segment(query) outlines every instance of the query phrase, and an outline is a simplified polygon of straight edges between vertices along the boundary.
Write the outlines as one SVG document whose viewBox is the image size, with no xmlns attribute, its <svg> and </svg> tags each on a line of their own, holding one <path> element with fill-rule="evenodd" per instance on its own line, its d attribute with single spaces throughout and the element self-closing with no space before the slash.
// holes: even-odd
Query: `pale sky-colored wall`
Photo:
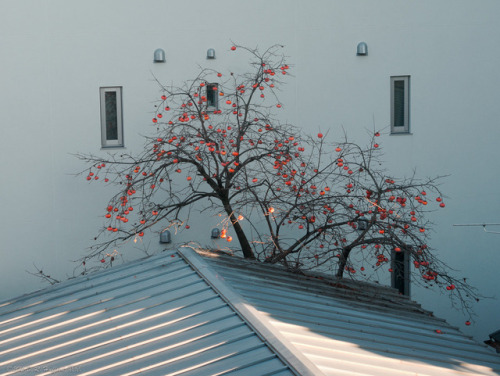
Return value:
<svg viewBox="0 0 500 376">
<path fill-rule="evenodd" d="M 199 65 L 221 69 L 240 69 L 246 61 L 229 53 L 230 40 L 242 45 L 266 47 L 274 43 L 285 44 L 294 75 L 280 98 L 285 105 L 282 117 L 310 132 L 329 131 L 332 137 L 340 136 L 344 128 L 349 137 L 362 143 L 373 127 L 384 130 L 380 141 L 386 152 L 387 167 L 398 176 L 415 171 L 421 176 L 448 175 L 442 188 L 448 196 L 446 210 L 431 214 L 436 223 L 433 244 L 450 265 L 464 272 L 485 296 L 497 296 L 500 279 L 498 272 L 500 253 L 497 245 L 500 235 L 486 234 L 479 228 L 456 228 L 455 223 L 500 222 L 499 185 L 497 147 L 500 136 L 499 76 L 500 53 L 496 47 L 500 30 L 496 17 L 500 8 L 498 1 L 396 1 L 255 1 L 249 2 L 219 1 L 215 3 L 200 1 L 179 2 L 154 0 L 136 1 L 1 0 L 0 5 L 0 49 L 1 53 L 0 88 L 0 159 L 2 163 L 0 247 L 0 301 L 44 286 L 25 272 L 35 264 L 58 278 L 73 274 L 74 260 L 82 256 L 99 228 L 110 191 L 71 175 L 84 167 L 70 153 L 83 152 L 100 153 L 99 86 L 123 86 L 125 150 L 131 153 L 143 144 L 139 135 L 147 132 L 159 91 L 153 76 L 166 83 L 182 81 L 196 73 Z M 498 297 L 477 304 L 478 322 L 473 328 L 463 328 L 464 317 L 449 309 L 446 297 L 414 290 L 414 297 L 428 308 L 480 339 L 500 328 Z M 411 75 L 411 135 L 389 136 L 389 77 L 395 75 Z M 210 245 L 209 230 L 218 218 L 192 218 L 192 230 L 175 236 L 177 242 L 194 239 Z M 152 64 L 154 49 L 163 47 L 167 56 L 166 64 Z M 362 40 L 368 44 L 369 56 L 356 57 L 356 44 Z M 207 48 L 215 48 L 218 59 L 209 62 L 205 58 Z M 150 250 L 157 248 L 156 239 L 151 239 Z"/>
</svg>

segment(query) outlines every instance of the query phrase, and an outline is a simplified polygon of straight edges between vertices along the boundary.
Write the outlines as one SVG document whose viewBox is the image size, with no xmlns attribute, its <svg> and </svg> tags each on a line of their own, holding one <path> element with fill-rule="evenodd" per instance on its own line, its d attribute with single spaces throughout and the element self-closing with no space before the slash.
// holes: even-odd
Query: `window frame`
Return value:
<svg viewBox="0 0 500 376">
<path fill-rule="evenodd" d="M 411 269 L 410 267 L 411 255 L 409 250 L 403 250 L 398 252 L 394 251 L 391 252 L 391 266 L 392 270 L 391 277 L 391 287 L 397 289 L 401 294 L 406 296 L 410 296 L 411 284 Z"/>
<path fill-rule="evenodd" d="M 390 105 L 391 117 L 390 121 L 391 129 L 391 134 L 410 134 L 410 75 L 404 75 L 402 76 L 390 76 Z M 398 81 L 404 81 L 404 87 L 403 91 L 404 97 L 403 109 L 404 113 L 403 118 L 403 126 L 396 126 L 395 122 L 396 120 L 395 112 L 396 108 L 395 97 L 395 83 Z"/>
<path fill-rule="evenodd" d="M 101 128 L 101 145 L 103 148 L 124 147 L 123 126 L 123 117 L 122 94 L 123 86 L 110 86 L 108 87 L 100 87 L 99 94 L 100 92 L 100 106 Z M 117 128 L 117 140 L 110 140 L 107 138 L 106 117 L 106 93 L 111 92 L 116 93 L 116 106 Z"/>
<path fill-rule="evenodd" d="M 207 82 L 206 85 L 207 108 L 207 109 L 214 110 L 218 110 L 219 106 L 219 84 L 217 83 L 211 82 Z M 208 95 L 210 89 L 214 94 L 215 103 L 214 104 L 210 104 L 208 100 Z M 217 88 L 217 90 L 213 90 L 213 86 Z"/>
</svg>

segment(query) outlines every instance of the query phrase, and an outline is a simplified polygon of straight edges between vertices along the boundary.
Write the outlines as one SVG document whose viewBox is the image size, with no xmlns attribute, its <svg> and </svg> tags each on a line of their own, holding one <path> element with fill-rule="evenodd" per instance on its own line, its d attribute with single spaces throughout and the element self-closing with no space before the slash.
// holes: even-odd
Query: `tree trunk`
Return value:
<svg viewBox="0 0 500 376">
<path fill-rule="evenodd" d="M 252 248 L 247 238 L 245 233 L 236 217 L 235 218 L 234 212 L 228 200 L 223 200 L 224 208 L 229 217 L 238 238 L 245 259 L 256 259 Z"/>
<path fill-rule="evenodd" d="M 339 267 L 337 271 L 336 275 L 338 278 L 342 278 L 343 276 L 344 270 L 347 264 L 347 262 L 351 248 L 347 247 L 345 248 L 344 248 L 341 255 L 339 259 Z"/>
</svg>

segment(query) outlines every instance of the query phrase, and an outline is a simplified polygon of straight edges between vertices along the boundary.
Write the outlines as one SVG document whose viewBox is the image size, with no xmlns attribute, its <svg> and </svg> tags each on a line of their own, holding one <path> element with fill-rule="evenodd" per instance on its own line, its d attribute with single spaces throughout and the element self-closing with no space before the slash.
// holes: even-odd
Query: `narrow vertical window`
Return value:
<svg viewBox="0 0 500 376">
<path fill-rule="evenodd" d="M 123 133 L 122 110 L 122 87 L 100 87 L 100 94 L 101 118 L 101 137 L 102 147 L 123 147 Z"/>
<path fill-rule="evenodd" d="M 206 85 L 206 89 L 207 107 L 217 110 L 218 108 L 218 84 L 216 83 L 210 83 Z"/>
<path fill-rule="evenodd" d="M 399 76 L 397 77 L 391 77 L 391 133 L 409 133 L 410 130 L 409 123 L 410 118 L 409 113 L 410 109 L 409 86 L 410 76 Z"/>
<path fill-rule="evenodd" d="M 393 251 L 392 256 L 391 265 L 392 269 L 391 280 L 391 286 L 399 291 L 403 295 L 410 296 L 410 256 L 409 252 L 404 250 L 397 252 Z"/>
</svg>

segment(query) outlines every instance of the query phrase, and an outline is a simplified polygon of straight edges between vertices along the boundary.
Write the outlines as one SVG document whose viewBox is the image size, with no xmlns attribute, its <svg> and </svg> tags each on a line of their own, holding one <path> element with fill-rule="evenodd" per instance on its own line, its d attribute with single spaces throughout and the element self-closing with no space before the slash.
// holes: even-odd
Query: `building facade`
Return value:
<svg viewBox="0 0 500 376">
<path fill-rule="evenodd" d="M 499 235 L 485 232 L 481 227 L 458 227 L 454 224 L 499 223 L 497 142 L 500 138 L 499 74 L 500 54 L 496 46 L 500 30 L 496 17 L 500 4 L 493 0 L 430 1 L 360 0 L 353 2 L 329 1 L 254 1 L 250 3 L 152 0 L 142 1 L 17 1 L 1 0 L 0 43 L 3 68 L 0 73 L 1 126 L 0 153 L 3 169 L 1 193 L 0 301 L 41 287 L 41 282 L 25 272 L 38 268 L 60 280 L 73 275 L 74 261 L 82 257 L 103 223 L 102 214 L 111 192 L 104 187 L 89 186 L 83 176 L 74 176 L 85 168 L 73 153 L 132 152 L 141 148 L 160 91 L 157 83 L 174 83 L 193 76 L 200 66 L 228 70 L 246 64 L 229 54 L 232 41 L 241 45 L 266 47 L 276 43 L 283 44 L 294 74 L 282 94 L 283 118 L 308 132 L 329 131 L 329 137 L 342 137 L 345 131 L 350 139 L 363 143 L 374 129 L 380 130 L 387 168 L 397 177 L 414 173 L 420 176 L 446 175 L 441 188 L 446 195 L 447 210 L 429 213 L 435 224 L 432 243 L 442 259 L 465 276 L 487 298 L 477 303 L 475 323 L 463 330 L 481 340 L 500 327 L 498 291 Z M 124 147 L 103 150 L 101 126 L 101 88 L 118 88 L 124 132 L 116 138 Z M 412 298 L 459 327 L 468 319 L 457 310 L 451 310 L 444 290 L 442 295 L 414 288 Z M 194 231 L 174 235 L 176 244 L 196 239 L 201 245 L 210 244 L 210 230 L 217 219 L 201 217 L 191 226 Z M 153 252 L 158 245 L 156 237 L 136 246 L 126 257 Z M 154 51 L 160 48 L 165 51 L 166 63 L 153 63 Z M 214 49 L 217 58 L 207 60 L 207 49 Z M 364 41 L 367 53 L 356 49 Z"/>
</svg>

